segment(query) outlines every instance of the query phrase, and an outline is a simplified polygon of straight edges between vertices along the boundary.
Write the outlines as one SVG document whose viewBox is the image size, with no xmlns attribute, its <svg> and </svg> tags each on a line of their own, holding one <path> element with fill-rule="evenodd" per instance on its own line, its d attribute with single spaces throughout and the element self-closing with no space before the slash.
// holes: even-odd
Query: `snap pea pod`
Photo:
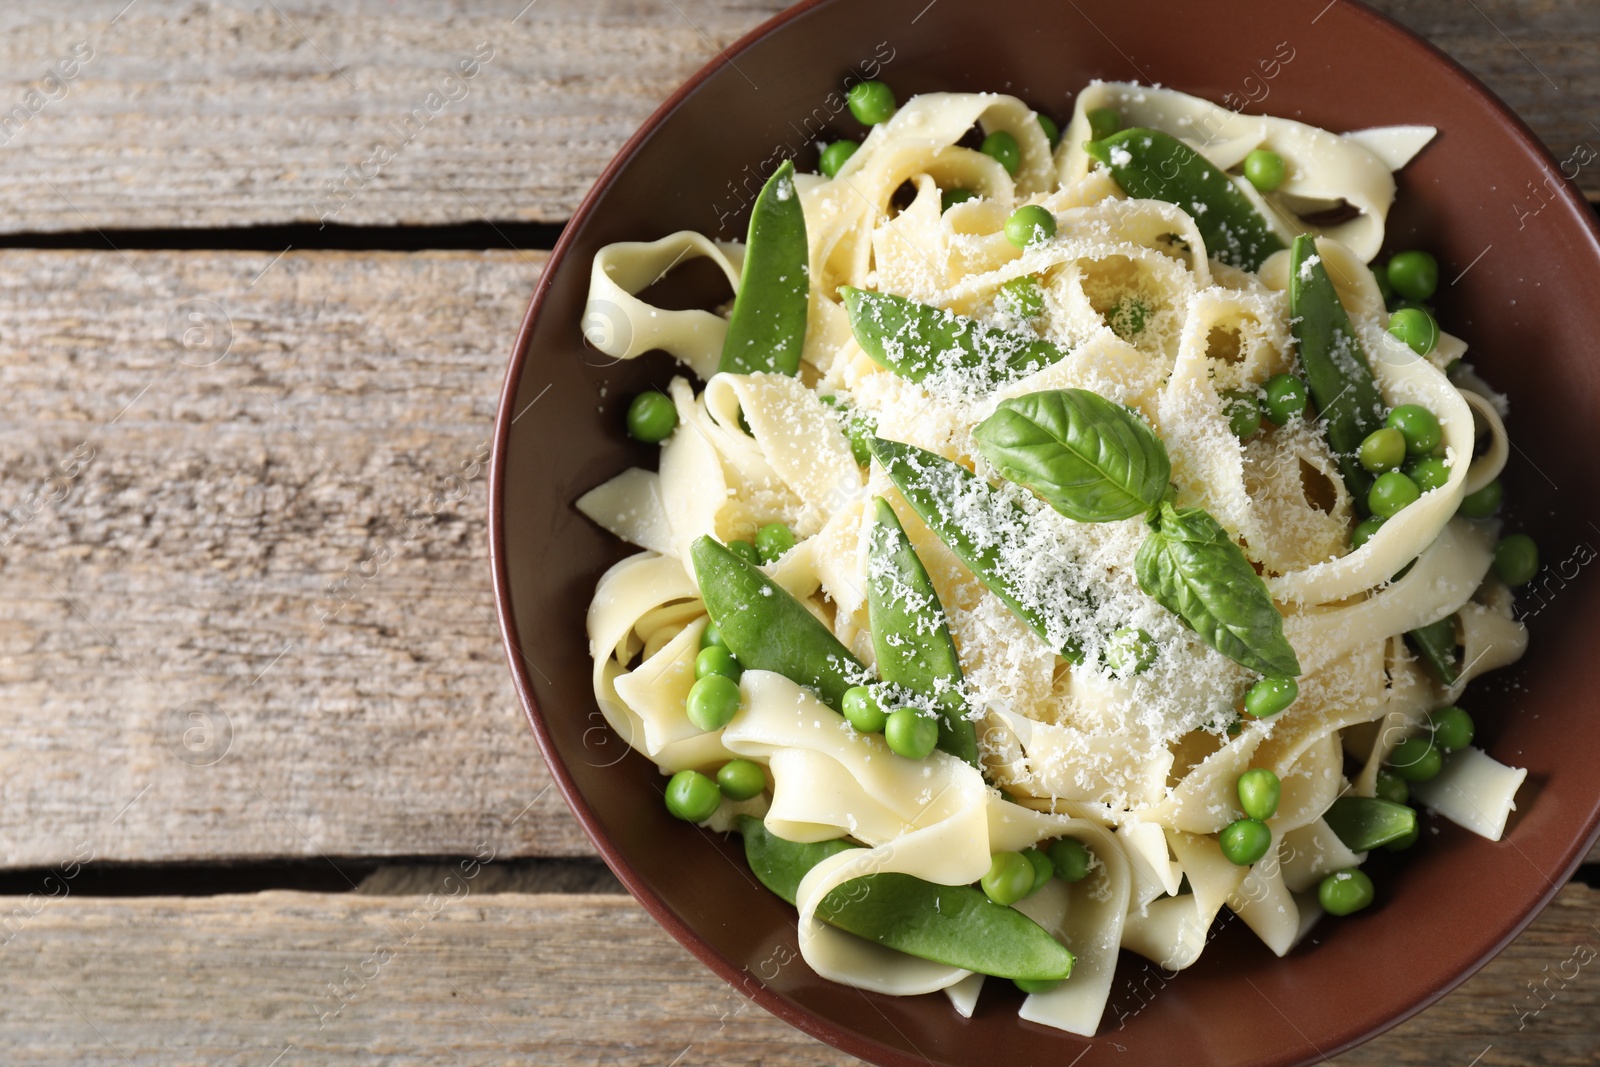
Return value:
<svg viewBox="0 0 1600 1067">
<path fill-rule="evenodd" d="M 1432 624 L 1410 631 L 1406 635 L 1410 644 L 1432 668 L 1445 685 L 1453 685 L 1459 676 L 1457 659 L 1456 616 L 1451 615 Z"/>
<path fill-rule="evenodd" d="M 1242 269 L 1254 271 L 1272 254 L 1286 247 L 1264 216 L 1228 176 L 1181 140 L 1154 129 L 1130 128 L 1084 146 L 1090 156 L 1107 166 L 1118 185 L 1133 198 L 1162 200 L 1180 207 L 1191 215 L 1211 257 Z"/>
<path fill-rule="evenodd" d="M 817 906 L 816 915 L 829 924 L 870 941 L 924 959 L 1003 978 L 1043 981 L 1064 979 L 1071 974 L 1074 955 L 1034 921 L 1016 909 L 990 901 L 983 892 L 970 886 L 943 886 L 899 872 L 881 872 L 846 881 L 828 893 Z M 826 847 L 794 844 L 771 834 L 761 821 L 747 816 L 740 818 L 747 858 L 759 880 L 792 904 L 801 879 L 818 861 L 853 846 L 840 842 L 826 842 Z"/>
<path fill-rule="evenodd" d="M 1409 835 L 1417 828 L 1416 811 L 1409 806 L 1374 797 L 1346 795 L 1336 800 L 1322 816 L 1327 824 L 1345 845 L 1353 851 L 1365 852 Z"/>
<path fill-rule="evenodd" d="M 855 338 L 875 363 L 914 383 L 942 370 L 981 371 L 988 384 L 1001 384 L 1065 359 L 1069 352 L 1048 342 L 997 329 L 970 318 L 895 295 L 846 287 L 841 290 Z"/>
<path fill-rule="evenodd" d="M 874 501 L 868 568 L 868 599 L 872 637 L 879 673 L 883 680 L 930 700 L 940 711 L 938 748 L 974 766 L 979 767 L 974 725 L 966 716 L 967 706 L 960 692 L 963 676 L 944 610 L 926 571 L 889 503 L 879 496 Z"/>
<path fill-rule="evenodd" d="M 1056 652 L 1077 665 L 1083 662 L 1082 646 L 1074 639 L 1051 637 L 1051 630 L 1062 631 L 1061 621 L 1050 619 L 1044 612 L 1024 603 L 1007 577 L 996 545 L 980 543 L 956 521 L 957 514 L 983 511 L 1000 517 L 1000 521 L 985 524 L 997 529 L 1027 522 L 1027 514 L 1004 500 L 985 481 L 962 466 L 914 446 L 874 437 L 870 443 L 875 457 L 916 513 L 970 570 L 973 574 Z"/>
<path fill-rule="evenodd" d="M 701 536 L 691 544 L 691 556 L 704 604 L 724 643 L 745 669 L 772 670 L 815 692 L 823 702 L 839 712 L 845 691 L 869 678 L 870 673 L 831 632 L 797 600 L 758 569 L 709 536 Z"/>
<path fill-rule="evenodd" d="M 747 861 L 762 884 L 789 903 L 795 905 L 799 886 L 806 873 L 823 860 L 844 851 L 861 847 L 843 838 L 811 843 L 792 842 L 771 833 L 761 819 L 742 814 L 738 819 L 739 830 L 743 837 Z"/>
<path fill-rule="evenodd" d="M 1367 436 L 1384 425 L 1386 406 L 1376 384 L 1366 356 L 1309 234 L 1297 237 L 1291 250 L 1289 296 L 1292 332 L 1296 339 L 1300 358 L 1330 449 L 1335 454 L 1343 481 L 1359 507 L 1364 508 L 1374 477 L 1359 463 L 1359 448 Z"/>
<path fill-rule="evenodd" d="M 786 160 L 765 184 L 752 209 L 739 288 L 728 323 L 718 370 L 735 373 L 775 372 L 793 375 L 798 371 L 806 333 L 809 296 L 809 247 L 802 205 L 794 184 L 794 166 Z"/>
</svg>

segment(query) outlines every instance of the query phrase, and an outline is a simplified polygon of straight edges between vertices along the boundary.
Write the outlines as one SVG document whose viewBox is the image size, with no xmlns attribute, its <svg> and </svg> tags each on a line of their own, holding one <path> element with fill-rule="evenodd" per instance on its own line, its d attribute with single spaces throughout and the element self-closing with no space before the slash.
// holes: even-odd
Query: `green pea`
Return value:
<svg viewBox="0 0 1600 1067">
<path fill-rule="evenodd" d="M 1375 787 L 1375 795 L 1379 798 L 1397 804 L 1405 804 L 1409 799 L 1410 791 L 1406 780 L 1384 767 L 1377 772 Z"/>
<path fill-rule="evenodd" d="M 1244 696 L 1244 710 L 1250 715 L 1259 719 L 1273 716 L 1291 705 L 1298 696 L 1298 682 L 1292 677 L 1263 677 L 1251 686 Z"/>
<path fill-rule="evenodd" d="M 1451 468 L 1444 459 L 1432 455 L 1414 460 L 1406 466 L 1405 472 L 1422 492 L 1426 492 L 1444 487 L 1448 482 Z"/>
<path fill-rule="evenodd" d="M 1119 112 L 1110 108 L 1099 108 L 1088 111 L 1086 116 L 1090 126 L 1090 140 L 1099 141 L 1111 136 L 1122 129 L 1122 118 Z"/>
<path fill-rule="evenodd" d="M 762 793 L 766 787 L 766 778 L 762 766 L 752 761 L 741 759 L 735 759 L 724 764 L 717 772 L 716 781 L 722 793 L 731 800 L 740 801 L 750 799 Z"/>
<path fill-rule="evenodd" d="M 1090 851 L 1079 840 L 1068 837 L 1056 840 L 1049 845 L 1047 853 L 1057 877 L 1068 883 L 1075 883 L 1083 880 L 1088 874 L 1091 868 L 1092 857 Z"/>
<path fill-rule="evenodd" d="M 978 194 L 972 190 L 964 188 L 956 188 L 942 192 L 941 198 L 941 212 L 946 212 L 954 205 L 978 198 Z"/>
<path fill-rule="evenodd" d="M 903 707 L 889 714 L 884 728 L 885 738 L 891 751 L 906 758 L 917 760 L 925 759 L 935 748 L 938 740 L 938 726 L 935 718 L 914 708 Z"/>
<path fill-rule="evenodd" d="M 883 81 L 863 81 L 850 88 L 847 98 L 849 108 L 856 119 L 864 125 L 875 125 L 886 121 L 894 114 L 897 104 L 894 92 Z"/>
<path fill-rule="evenodd" d="M 1000 162 L 1009 175 L 1015 176 L 1020 166 L 1021 158 L 1020 147 L 1016 139 L 1011 133 L 1004 131 L 995 131 L 986 137 L 980 147 L 980 151 Z"/>
<path fill-rule="evenodd" d="M 992 855 L 991 867 L 980 880 L 981 887 L 990 900 L 1000 905 L 1010 905 L 1022 899 L 1031 891 L 1034 881 L 1034 866 L 1019 852 L 999 852 Z"/>
<path fill-rule="evenodd" d="M 1375 895 L 1373 883 L 1365 873 L 1356 868 L 1349 868 L 1326 875 L 1318 886 L 1318 900 L 1325 912 L 1338 916 L 1345 916 L 1365 908 L 1373 902 Z"/>
<path fill-rule="evenodd" d="M 1286 372 L 1272 377 L 1264 384 L 1265 398 L 1263 405 L 1265 415 L 1276 425 L 1284 425 L 1294 416 L 1303 415 L 1307 405 L 1308 395 L 1306 385 L 1298 376 Z"/>
<path fill-rule="evenodd" d="M 760 565 L 761 557 L 755 546 L 748 541 L 740 539 L 728 541 L 726 546 L 729 551 L 751 565 Z"/>
<path fill-rule="evenodd" d="M 701 649 L 716 647 L 726 648 L 726 644 L 723 638 L 719 627 L 708 619 L 707 623 L 701 634 L 699 645 Z"/>
<path fill-rule="evenodd" d="M 754 536 L 754 545 L 763 563 L 775 562 L 795 546 L 794 534 L 787 525 L 781 522 L 773 522 L 762 526 Z"/>
<path fill-rule="evenodd" d="M 697 680 L 712 675 L 719 675 L 737 682 L 742 674 L 742 667 L 730 651 L 726 647 L 713 646 L 702 649 L 697 655 L 695 661 L 695 675 Z"/>
<path fill-rule="evenodd" d="M 1419 307 L 1405 307 L 1393 312 L 1386 331 L 1401 340 L 1419 356 L 1427 356 L 1436 348 L 1440 337 L 1440 329 L 1436 320 L 1427 310 Z"/>
<path fill-rule="evenodd" d="M 1361 548 L 1378 530 L 1385 520 L 1375 515 L 1364 520 L 1356 526 L 1351 536 L 1352 551 Z"/>
<path fill-rule="evenodd" d="M 1045 852 L 1035 847 L 1030 847 L 1023 850 L 1020 854 L 1029 861 L 1033 868 L 1034 874 L 1034 882 L 1029 892 L 1030 896 L 1041 889 L 1055 874 L 1055 869 L 1048 856 Z"/>
<path fill-rule="evenodd" d="M 644 443 L 660 443 L 672 434 L 678 423 L 678 415 L 673 401 L 662 393 L 653 390 L 640 393 L 631 401 L 626 414 L 626 425 L 629 435 Z"/>
<path fill-rule="evenodd" d="M 1061 985 L 1064 979 L 1045 980 L 1023 979 L 1013 979 L 1014 985 L 1021 991 L 1027 994 L 1048 993 Z"/>
<path fill-rule="evenodd" d="M 1436 778 L 1442 769 L 1442 754 L 1428 737 L 1417 736 L 1405 739 L 1395 748 L 1388 761 L 1394 774 L 1409 782 L 1425 782 Z"/>
<path fill-rule="evenodd" d="M 1415 826 L 1406 834 L 1384 844 L 1383 848 L 1387 851 L 1398 852 L 1406 850 L 1413 846 L 1420 838 L 1420 826 Z"/>
<path fill-rule="evenodd" d="M 1413 250 L 1397 254 L 1388 262 L 1387 277 L 1394 290 L 1409 301 L 1424 301 L 1429 299 L 1436 293 L 1439 277 L 1438 262 L 1432 254 L 1425 251 Z"/>
<path fill-rule="evenodd" d="M 693 823 L 700 823 L 710 818 L 720 805 L 722 794 L 716 782 L 702 773 L 691 770 L 681 770 L 671 777 L 665 791 L 665 800 L 668 811 L 675 817 Z"/>
<path fill-rule="evenodd" d="M 1044 294 L 1037 280 L 1031 276 L 1025 275 L 1010 280 L 1000 287 L 998 297 L 1003 307 L 1024 318 L 1035 318 L 1044 311 Z"/>
<path fill-rule="evenodd" d="M 1277 811 L 1281 795 L 1281 782 L 1273 771 L 1263 768 L 1256 768 L 1244 772 L 1237 781 L 1236 790 L 1242 810 L 1248 818 L 1263 821 L 1271 818 Z"/>
<path fill-rule="evenodd" d="M 1475 725 L 1470 715 L 1458 706 L 1448 706 L 1430 713 L 1429 720 L 1432 727 L 1434 744 L 1447 753 L 1463 749 L 1470 745 L 1475 735 Z"/>
<path fill-rule="evenodd" d="M 1230 390 L 1223 393 L 1224 411 L 1228 419 L 1230 430 L 1234 435 L 1242 440 L 1250 437 L 1260 430 L 1262 422 L 1262 410 L 1258 399 L 1253 392 L 1241 390 Z"/>
<path fill-rule="evenodd" d="M 1277 190 L 1283 183 L 1287 174 L 1285 162 L 1281 155 L 1268 149 L 1256 149 L 1247 155 L 1244 161 L 1243 170 L 1246 178 L 1259 192 L 1268 193 Z"/>
<path fill-rule="evenodd" d="M 1152 637 L 1145 631 L 1139 628 L 1125 627 L 1112 632 L 1105 648 L 1105 661 L 1119 674 L 1139 674 L 1149 669 L 1153 664 L 1158 650 Z"/>
<path fill-rule="evenodd" d="M 1052 148 L 1058 144 L 1061 134 L 1059 127 L 1052 119 L 1042 113 L 1037 113 L 1036 118 Z"/>
<path fill-rule="evenodd" d="M 1496 576 L 1508 586 L 1520 586 L 1532 580 L 1539 570 L 1539 555 L 1536 543 L 1527 535 L 1518 533 L 1502 538 L 1496 546 L 1493 555 L 1493 569 Z"/>
<path fill-rule="evenodd" d="M 1057 231 L 1056 221 L 1052 213 L 1041 205 L 1031 204 L 1019 208 L 1011 214 L 1004 226 L 1005 235 L 1010 243 L 1020 249 L 1053 238 Z"/>
<path fill-rule="evenodd" d="M 1397 428 L 1385 427 L 1374 431 L 1364 439 L 1358 451 L 1358 458 L 1362 466 L 1371 473 L 1380 473 L 1396 469 L 1404 462 L 1406 455 L 1406 438 Z"/>
<path fill-rule="evenodd" d="M 1493 516 L 1503 504 L 1504 490 L 1503 484 L 1497 477 L 1477 491 L 1464 496 L 1458 510 L 1460 514 L 1469 518 L 1479 519 Z"/>
<path fill-rule="evenodd" d="M 739 709 L 741 701 L 741 694 L 737 682 L 721 674 L 711 674 L 697 680 L 689 691 L 686 704 L 687 715 L 691 722 L 701 730 L 709 732 L 721 729 L 732 719 Z"/>
<path fill-rule="evenodd" d="M 830 143 L 821 153 L 819 159 L 819 168 L 824 175 L 829 178 L 835 177 L 860 146 L 858 142 L 850 140 L 841 140 Z"/>
<path fill-rule="evenodd" d="M 1229 861 L 1239 866 L 1250 866 L 1264 857 L 1271 846 L 1271 831 L 1264 822 L 1246 817 L 1230 824 L 1219 833 L 1219 844 L 1224 855 Z"/>
<path fill-rule="evenodd" d="M 1390 471 L 1379 476 L 1374 482 L 1368 494 L 1368 506 L 1372 514 L 1386 519 L 1392 517 L 1420 498 L 1420 489 L 1407 475 L 1398 471 Z"/>
<path fill-rule="evenodd" d="M 844 716 L 857 731 L 863 733 L 881 733 L 885 728 L 888 717 L 871 690 L 865 686 L 857 686 L 845 691 L 841 702 Z"/>
<path fill-rule="evenodd" d="M 1386 425 L 1399 430 L 1405 438 L 1409 455 L 1418 456 L 1430 454 L 1442 441 L 1442 428 L 1438 420 L 1430 411 L 1418 405 L 1407 404 L 1398 406 L 1391 410 L 1386 420 Z"/>
</svg>

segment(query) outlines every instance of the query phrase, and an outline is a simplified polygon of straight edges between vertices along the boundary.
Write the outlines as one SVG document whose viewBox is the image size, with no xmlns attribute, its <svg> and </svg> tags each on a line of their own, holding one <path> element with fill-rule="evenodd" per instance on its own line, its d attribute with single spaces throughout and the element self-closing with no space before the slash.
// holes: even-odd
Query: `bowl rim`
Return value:
<svg viewBox="0 0 1600 1067">
<path fill-rule="evenodd" d="M 497 403 L 488 484 L 488 546 L 496 616 L 514 686 L 541 754 L 560 793 L 603 860 L 632 895 L 661 927 L 715 974 L 784 1022 L 845 1052 L 881 1063 L 918 1067 L 919 1060 L 894 1047 L 841 1028 L 787 1000 L 764 983 L 744 983 L 741 970 L 697 934 L 635 872 L 624 855 L 600 829 L 592 809 L 574 781 L 546 728 L 521 647 L 512 605 L 505 528 L 506 457 L 515 403 L 529 358 L 534 328 L 554 279 L 568 255 L 580 229 L 617 176 L 670 115 L 707 80 L 742 53 L 811 10 L 840 0 L 801 0 L 765 20 L 717 53 L 658 105 L 605 165 L 566 223 L 536 282 L 513 345 Z M 1282 1061 L 1282 1067 L 1306 1067 L 1352 1049 L 1416 1016 L 1465 983 L 1525 930 L 1569 881 L 1582 860 L 1600 841 L 1600 809 L 1591 810 L 1587 834 L 1575 840 L 1561 858 L 1560 873 L 1528 908 L 1500 927 L 1489 947 L 1449 980 L 1406 1005 L 1378 1025 L 1346 1031 L 1332 1047 L 1311 1050 L 1300 1059 Z M 1419 33 L 1359 0 L 1348 0 L 1342 5 L 1376 32 L 1397 34 L 1441 60 L 1450 77 L 1483 108 L 1493 111 L 1522 146 L 1559 172 L 1560 163 L 1524 120 L 1459 61 Z M 1600 259 L 1600 215 L 1571 182 L 1561 182 L 1557 195 L 1583 224 L 1593 253 Z"/>
</svg>

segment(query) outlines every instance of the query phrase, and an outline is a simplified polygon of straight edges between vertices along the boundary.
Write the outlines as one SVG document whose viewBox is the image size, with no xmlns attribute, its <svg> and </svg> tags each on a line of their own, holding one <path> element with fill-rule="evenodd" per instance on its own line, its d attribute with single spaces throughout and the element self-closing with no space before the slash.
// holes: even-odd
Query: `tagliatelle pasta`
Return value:
<svg viewBox="0 0 1600 1067">
<path fill-rule="evenodd" d="M 611 728 L 669 775 L 747 760 L 765 769 L 765 792 L 722 802 L 698 820 L 723 831 L 754 815 L 782 842 L 852 844 L 810 866 L 794 889 L 801 955 L 824 978 L 891 995 L 946 992 L 956 1010 L 970 1015 L 984 981 L 972 969 L 873 942 L 836 924 L 840 894 L 887 874 L 955 888 L 984 882 L 1001 857 L 1072 839 L 1091 857 L 1078 881 L 1048 880 L 1013 905 L 1076 958 L 1065 982 L 1027 984 L 1021 1017 L 1085 1036 L 1097 1031 L 1123 948 L 1178 971 L 1198 960 L 1216 917 L 1228 908 L 1280 956 L 1296 945 L 1322 912 L 1319 894 L 1365 859 L 1347 827 L 1348 800 L 1392 792 L 1397 756 L 1427 748 L 1443 770 L 1415 790 L 1422 803 L 1473 832 L 1497 840 L 1523 774 L 1464 744 L 1450 752 L 1428 713 L 1455 703 L 1470 679 L 1519 657 L 1527 641 L 1497 570 L 1497 523 L 1472 517 L 1507 458 L 1502 399 L 1458 366 L 1466 344 L 1439 333 L 1419 356 L 1373 272 L 1399 169 L 1433 134 L 1416 126 L 1339 135 L 1286 119 L 1245 116 L 1173 90 L 1096 82 L 1082 92 L 1057 148 L 1030 107 L 1009 95 L 937 93 L 912 98 L 872 131 L 834 176 L 779 176 L 766 210 L 803 212 L 809 292 L 799 373 L 720 373 L 729 322 L 711 310 L 662 310 L 639 294 L 686 258 L 711 258 L 736 292 L 750 284 L 745 247 L 688 233 L 606 247 L 594 258 L 585 338 L 617 359 L 664 350 L 704 384 L 676 377 L 657 413 L 667 427 L 658 472 L 630 469 L 579 499 L 579 509 L 641 550 L 603 575 L 588 614 L 596 699 Z M 711 625 L 696 545 L 760 542 L 761 596 L 792 596 L 837 644 L 832 663 L 862 686 L 888 666 L 874 582 L 882 582 L 882 499 L 928 587 L 895 586 L 917 641 L 932 641 L 945 623 L 960 664 L 913 711 L 961 708 L 978 755 L 964 760 L 943 733 L 938 751 L 910 759 L 893 735 L 857 728 L 817 683 L 744 663 L 733 717 L 708 729 L 691 712 Z M 1154 435 L 1146 458 L 1163 477 L 1144 507 L 1078 522 L 1043 489 L 995 461 L 990 419 L 1085 393 L 1108 400 Z M 1335 399 L 1253 429 L 1248 419 L 1312 361 L 1291 303 L 1323 276 L 1331 285 L 1356 345 L 1385 408 L 1431 413 L 1439 438 L 1422 451 L 1399 432 L 1414 495 L 1378 522 L 1398 481 L 1369 475 L 1330 444 Z M 1214 535 L 1208 559 L 1239 559 L 1282 633 L 1278 659 L 1196 619 L 1195 588 L 1153 592 L 1151 538 L 1175 547 L 1179 519 Z M 1129 196 L 1117 175 L 1168 142 L 1226 173 L 1265 151 L 1286 176 L 1266 193 L 1235 173 L 1218 200 Z M 884 443 L 976 475 L 960 517 L 934 522 L 885 458 Z M 958 340 L 927 345 L 914 330 L 864 343 L 846 293 L 892 295 Z M 1275 245 L 1252 270 L 1206 243 L 1223 206 L 1254 213 Z M 1045 355 L 996 365 L 958 365 L 952 352 L 992 344 Z M 1272 784 L 1270 811 L 1240 820 L 1247 771 Z M 1259 683 L 1293 686 L 1287 708 L 1248 715 Z M 1026 205 L 1042 208 L 1052 224 L 1021 243 L 1013 233 Z M 1242 839 L 1266 833 L 1263 855 L 1241 863 Z M 1132 132 L 1113 143 L 1102 129 L 1109 110 Z M 970 518 L 991 494 L 1004 520 Z M 1294 661 L 1291 683 L 1256 664 Z M 982 551 L 951 539 L 961 523 Z M 966 147 L 975 125 L 988 150 Z M 1337 207 L 1344 221 L 1313 224 Z"/>
</svg>

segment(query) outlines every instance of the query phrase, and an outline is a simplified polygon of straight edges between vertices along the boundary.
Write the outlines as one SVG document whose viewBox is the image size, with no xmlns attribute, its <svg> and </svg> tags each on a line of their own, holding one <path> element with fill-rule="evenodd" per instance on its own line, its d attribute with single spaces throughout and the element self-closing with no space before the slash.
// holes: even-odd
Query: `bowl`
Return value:
<svg viewBox="0 0 1600 1067">
<path fill-rule="evenodd" d="M 1376 1035 L 1445 995 L 1514 938 L 1567 879 L 1594 840 L 1600 810 L 1600 724 L 1592 718 L 1591 633 L 1600 632 L 1600 579 L 1587 572 L 1600 541 L 1600 467 L 1571 441 L 1600 423 L 1600 364 L 1589 356 L 1600 327 L 1600 246 L 1592 213 L 1528 129 L 1480 83 L 1427 43 L 1358 3 L 1262 6 L 1254 2 L 971 0 L 813 0 L 768 21 L 694 76 L 652 116 L 606 169 L 565 230 L 537 287 L 510 360 L 495 437 L 490 495 L 490 544 L 498 613 L 516 687 L 553 776 L 596 848 L 642 905 L 702 962 L 775 1015 L 845 1051 L 882 1065 L 987 1065 L 1001 1048 L 1008 1063 L 1074 1063 L 1088 1045 L 1114 1045 L 1132 1061 L 1280 1065 L 1315 1062 Z M 1405 122 L 1438 126 L 1439 138 L 1401 174 L 1387 247 L 1430 247 L 1442 261 L 1440 319 L 1469 342 L 1481 373 L 1512 396 L 1511 524 L 1537 538 L 1547 567 L 1520 598 L 1533 635 L 1526 659 L 1475 688 L 1469 704 L 1490 754 L 1530 770 L 1505 839 L 1495 844 L 1433 819 L 1420 847 L 1375 863 L 1378 904 L 1353 918 L 1326 921 L 1306 944 L 1279 960 L 1237 923 L 1224 924 L 1196 967 L 1174 977 L 1126 953 L 1098 1036 L 1087 1040 L 1017 1019 L 1017 994 L 994 981 L 971 1020 L 959 1018 L 943 997 L 890 998 L 832 984 L 813 975 L 794 950 L 794 909 L 752 883 L 737 843 L 671 819 L 661 801 L 665 778 L 607 730 L 592 696 L 584 615 L 599 575 L 629 549 L 572 508 L 581 493 L 631 465 L 654 466 L 654 449 L 627 440 L 620 415 L 628 397 L 674 373 L 663 354 L 620 364 L 585 346 L 580 328 L 592 255 L 606 242 L 654 239 L 683 228 L 742 240 L 752 194 L 785 154 L 814 169 L 816 129 L 860 136 L 829 95 L 874 63 L 901 98 L 932 90 L 1009 92 L 1064 121 L 1076 91 L 1091 78 L 1145 81 L 1342 131 Z M 727 296 L 710 275 L 676 273 L 659 301 L 707 307 Z"/>
</svg>

